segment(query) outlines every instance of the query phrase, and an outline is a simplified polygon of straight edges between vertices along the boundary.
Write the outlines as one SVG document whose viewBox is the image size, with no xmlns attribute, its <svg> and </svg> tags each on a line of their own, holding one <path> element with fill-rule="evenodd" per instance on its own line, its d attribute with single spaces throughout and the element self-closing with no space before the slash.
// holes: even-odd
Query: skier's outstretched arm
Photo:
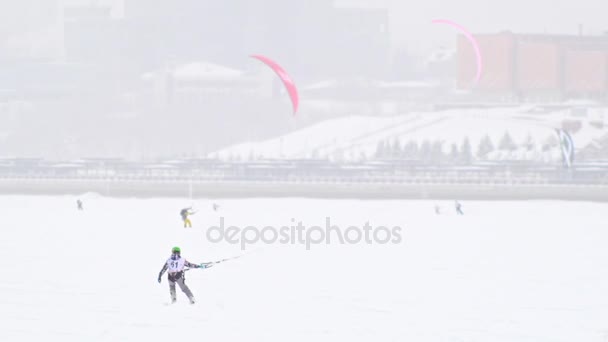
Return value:
<svg viewBox="0 0 608 342">
<path fill-rule="evenodd" d="M 165 272 L 166 272 L 168 268 L 168 264 L 166 262 L 163 266 L 163 267 L 159 273 L 158 277 L 158 281 L 160 284 L 162 276 Z"/>
<path fill-rule="evenodd" d="M 208 268 L 212 266 L 210 263 L 207 263 L 195 264 L 188 261 L 186 261 L 185 264 L 186 267 L 193 268 Z"/>
</svg>

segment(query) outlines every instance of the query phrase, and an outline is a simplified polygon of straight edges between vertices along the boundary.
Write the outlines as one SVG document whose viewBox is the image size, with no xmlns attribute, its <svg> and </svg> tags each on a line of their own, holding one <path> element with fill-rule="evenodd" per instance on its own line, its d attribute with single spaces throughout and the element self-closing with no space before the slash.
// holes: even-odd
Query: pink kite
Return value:
<svg viewBox="0 0 608 342">
<path fill-rule="evenodd" d="M 472 34 L 463 27 L 456 23 L 452 21 L 444 19 L 436 19 L 431 22 L 435 23 L 446 24 L 451 26 L 455 28 L 461 32 L 468 40 L 471 44 L 475 52 L 477 64 L 477 71 L 475 79 L 475 85 L 479 82 L 482 72 L 482 57 L 478 43 Z"/>
<path fill-rule="evenodd" d="M 290 97 L 292 103 L 294 114 L 295 115 L 298 109 L 299 99 L 298 92 L 295 84 L 283 68 L 279 64 L 272 60 L 267 57 L 260 55 L 251 55 L 251 57 L 259 60 L 265 64 L 269 67 L 278 75 L 286 89 Z"/>
</svg>

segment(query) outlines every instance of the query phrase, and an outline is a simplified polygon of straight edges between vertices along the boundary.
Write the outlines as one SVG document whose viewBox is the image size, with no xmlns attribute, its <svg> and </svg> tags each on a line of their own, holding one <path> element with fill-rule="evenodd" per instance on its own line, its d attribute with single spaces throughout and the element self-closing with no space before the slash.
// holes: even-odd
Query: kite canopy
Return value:
<svg viewBox="0 0 608 342">
<path fill-rule="evenodd" d="M 298 109 L 299 101 L 299 97 L 297 89 L 294 82 L 284 69 L 277 63 L 271 59 L 265 56 L 259 55 L 251 55 L 251 57 L 259 60 L 265 64 L 273 70 L 281 80 L 289 95 L 292 103 L 293 109 L 293 114 L 295 115 Z"/>
<path fill-rule="evenodd" d="M 452 21 L 444 19 L 436 19 L 432 21 L 434 23 L 445 24 L 453 27 L 460 31 L 467 39 L 471 44 L 474 50 L 476 58 L 477 66 L 477 70 L 475 78 L 475 85 L 478 83 L 481 77 L 483 64 L 482 61 L 482 57 L 478 42 L 471 33 L 462 26 Z"/>
<path fill-rule="evenodd" d="M 558 136 L 560 144 L 560 149 L 562 153 L 562 159 L 565 167 L 571 168 L 574 160 L 574 155 L 575 151 L 574 144 L 573 140 L 569 133 L 562 129 L 555 129 Z"/>
</svg>

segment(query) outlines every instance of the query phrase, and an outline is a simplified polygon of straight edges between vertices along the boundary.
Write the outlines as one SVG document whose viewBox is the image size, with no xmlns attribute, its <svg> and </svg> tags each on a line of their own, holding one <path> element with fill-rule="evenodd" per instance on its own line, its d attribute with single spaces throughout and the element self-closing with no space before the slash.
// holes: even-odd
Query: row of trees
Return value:
<svg viewBox="0 0 608 342">
<path fill-rule="evenodd" d="M 532 136 L 529 134 L 521 144 L 517 144 L 508 132 L 505 133 L 496 146 L 488 134 L 484 136 L 476 147 L 473 147 L 468 137 L 465 137 L 460 144 L 452 143 L 446 151 L 445 142 L 438 140 L 425 140 L 421 143 L 413 141 L 408 141 L 403 145 L 398 139 L 381 141 L 377 144 L 374 159 L 406 159 L 423 160 L 431 162 L 461 162 L 465 163 L 470 162 L 475 159 L 482 160 L 486 159 L 492 152 L 497 151 L 512 152 L 517 150 L 534 151 L 539 151 L 537 144 Z M 540 151 L 545 152 L 558 147 L 558 142 L 557 137 L 551 136 L 544 140 L 540 147 Z"/>
</svg>

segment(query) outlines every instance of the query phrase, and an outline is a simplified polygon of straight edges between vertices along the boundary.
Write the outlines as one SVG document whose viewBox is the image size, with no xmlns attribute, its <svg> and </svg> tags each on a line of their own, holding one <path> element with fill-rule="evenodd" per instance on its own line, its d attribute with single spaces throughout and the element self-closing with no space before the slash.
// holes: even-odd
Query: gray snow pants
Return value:
<svg viewBox="0 0 608 342">
<path fill-rule="evenodd" d="M 189 298 L 192 303 L 193 299 L 193 294 L 185 283 L 185 279 L 183 275 L 175 279 L 174 279 L 170 275 L 169 279 L 169 283 L 171 299 L 172 301 L 176 301 L 176 283 L 177 283 L 184 294 Z"/>
</svg>

